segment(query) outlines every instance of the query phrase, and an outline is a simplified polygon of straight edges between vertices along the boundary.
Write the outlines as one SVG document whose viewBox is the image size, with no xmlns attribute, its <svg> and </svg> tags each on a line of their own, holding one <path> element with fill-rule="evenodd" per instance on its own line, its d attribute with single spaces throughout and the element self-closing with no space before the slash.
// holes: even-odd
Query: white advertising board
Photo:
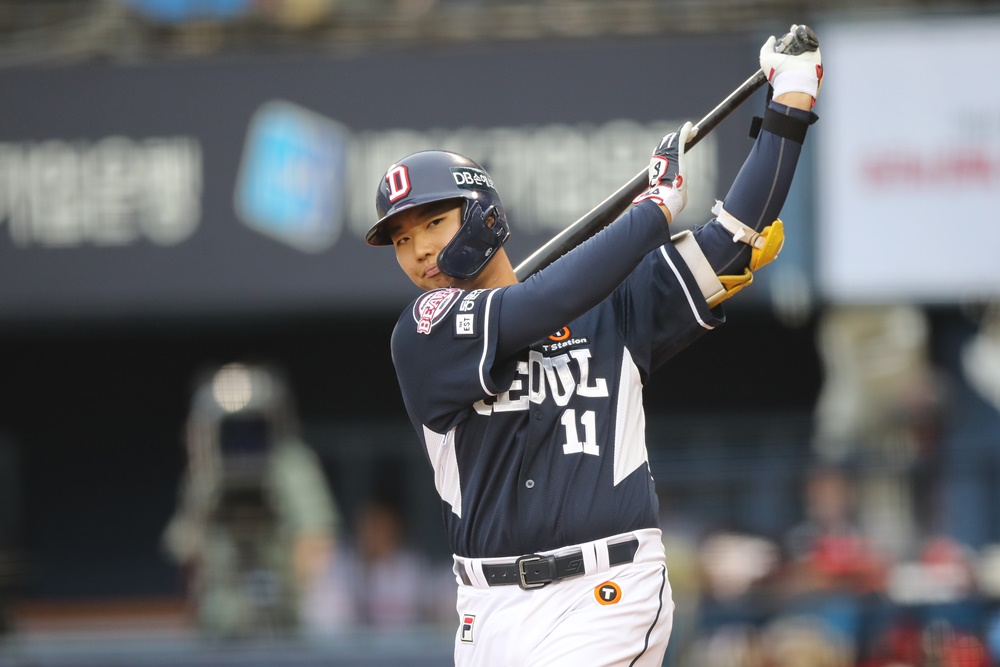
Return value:
<svg viewBox="0 0 1000 667">
<path fill-rule="evenodd" d="M 818 224 L 817 279 L 822 298 L 839 303 L 901 301 L 929 304 L 1000 298 L 1000 84 L 995 73 L 1000 54 L 1000 17 L 971 17 L 832 24 L 818 30 L 827 71 L 817 107 L 819 147 L 817 165 Z"/>
</svg>

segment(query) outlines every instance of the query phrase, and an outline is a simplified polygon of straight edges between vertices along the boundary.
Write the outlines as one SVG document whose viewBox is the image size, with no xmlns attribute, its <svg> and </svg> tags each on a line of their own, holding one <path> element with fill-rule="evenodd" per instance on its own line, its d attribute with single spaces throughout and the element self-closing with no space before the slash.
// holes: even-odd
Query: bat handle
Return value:
<svg viewBox="0 0 1000 667">
<path fill-rule="evenodd" d="M 587 214 L 565 229 L 516 267 L 515 272 L 518 280 L 522 280 L 547 266 L 560 256 L 595 234 L 628 208 L 632 200 L 648 186 L 648 170 L 644 168 L 629 181 Z M 689 150 L 694 146 L 734 110 L 767 83 L 766 75 L 759 69 L 695 125 L 697 132 L 687 141 L 685 150 Z M 805 25 L 792 25 L 788 34 L 777 40 L 778 50 L 791 55 L 818 50 L 818 40 L 814 32 Z"/>
<path fill-rule="evenodd" d="M 818 38 L 814 31 L 807 26 L 795 24 L 791 26 L 790 31 L 776 42 L 776 51 L 790 55 L 799 55 L 806 52 L 815 51 L 819 48 L 819 43 Z"/>
<path fill-rule="evenodd" d="M 686 151 L 691 149 L 737 107 L 739 106 L 768 82 L 764 71 L 758 70 L 695 125 L 696 131 L 684 146 Z M 791 55 L 797 55 L 810 51 L 816 51 L 819 47 L 818 37 L 807 25 L 791 25 L 790 31 L 776 42 L 776 50 Z"/>
</svg>

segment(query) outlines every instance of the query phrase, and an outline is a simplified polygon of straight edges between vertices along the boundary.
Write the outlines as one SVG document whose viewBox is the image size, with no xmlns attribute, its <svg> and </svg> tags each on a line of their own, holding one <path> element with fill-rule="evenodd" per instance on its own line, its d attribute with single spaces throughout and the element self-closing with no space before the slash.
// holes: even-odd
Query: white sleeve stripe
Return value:
<svg viewBox="0 0 1000 667">
<path fill-rule="evenodd" d="M 482 334 L 483 336 L 483 349 L 479 369 L 479 378 L 483 391 L 490 396 L 496 396 L 497 394 L 491 391 L 488 387 L 486 381 L 486 360 L 489 348 L 490 335 L 489 337 L 491 312 L 491 302 L 497 291 L 492 289 L 487 298 L 486 305 L 486 312 L 484 317 Z"/>
<path fill-rule="evenodd" d="M 670 258 L 664 245 L 659 248 L 661 254 L 674 274 L 682 288 L 692 312 L 700 326 L 708 330 L 713 330 L 714 326 L 710 325 L 703 320 L 698 310 L 697 304 L 693 299 L 687 285 L 676 266 Z"/>
</svg>

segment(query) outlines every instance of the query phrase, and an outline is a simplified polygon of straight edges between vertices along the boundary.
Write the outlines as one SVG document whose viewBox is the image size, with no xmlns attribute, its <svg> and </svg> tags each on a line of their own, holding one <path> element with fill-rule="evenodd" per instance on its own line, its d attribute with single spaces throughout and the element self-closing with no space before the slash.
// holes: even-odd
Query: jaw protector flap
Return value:
<svg viewBox="0 0 1000 667">
<path fill-rule="evenodd" d="M 470 279 L 479 273 L 497 250 L 506 242 L 510 234 L 509 229 L 501 220 L 499 211 L 496 205 L 491 205 L 484 211 L 480 202 L 467 199 L 464 204 L 463 223 L 456 235 L 440 252 L 437 259 L 438 268 L 444 273 L 458 279 Z"/>
</svg>

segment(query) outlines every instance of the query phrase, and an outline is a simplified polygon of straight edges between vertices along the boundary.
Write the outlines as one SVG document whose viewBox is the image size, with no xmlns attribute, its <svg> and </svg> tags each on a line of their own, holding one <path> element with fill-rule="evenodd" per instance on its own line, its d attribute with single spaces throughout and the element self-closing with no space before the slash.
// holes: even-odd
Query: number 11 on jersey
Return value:
<svg viewBox="0 0 1000 667">
<path fill-rule="evenodd" d="M 596 442 L 596 413 L 592 410 L 584 411 L 578 424 L 576 409 L 567 409 L 562 413 L 561 422 L 565 428 L 567 440 L 563 445 L 564 454 L 574 454 L 581 453 L 599 456 L 599 448 Z M 583 426 L 584 439 L 581 441 L 579 437 L 579 425 Z"/>
</svg>

